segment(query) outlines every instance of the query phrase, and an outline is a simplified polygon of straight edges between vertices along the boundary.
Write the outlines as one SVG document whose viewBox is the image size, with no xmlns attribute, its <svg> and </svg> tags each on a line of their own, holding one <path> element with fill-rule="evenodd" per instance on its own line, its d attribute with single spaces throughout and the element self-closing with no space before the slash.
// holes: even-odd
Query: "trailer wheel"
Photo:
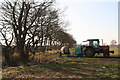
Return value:
<svg viewBox="0 0 120 80">
<path fill-rule="evenodd" d="M 108 56 L 109 58 L 110 54 L 109 52 L 105 52 L 104 54 L 103 52 L 103 57 L 107 58 Z"/>
<path fill-rule="evenodd" d="M 86 57 L 93 57 L 95 54 L 95 52 L 93 48 L 89 47 L 87 48 L 85 48 L 83 52 Z"/>
</svg>

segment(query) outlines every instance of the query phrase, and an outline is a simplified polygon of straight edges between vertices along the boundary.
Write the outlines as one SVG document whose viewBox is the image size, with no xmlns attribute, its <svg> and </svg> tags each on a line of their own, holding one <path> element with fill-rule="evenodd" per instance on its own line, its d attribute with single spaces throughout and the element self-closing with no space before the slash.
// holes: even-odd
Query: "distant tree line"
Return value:
<svg viewBox="0 0 120 80">
<path fill-rule="evenodd" d="M 0 18 L 0 25 L 1 25 L 0 29 L 0 33 L 3 41 L 5 42 L 6 46 L 5 48 L 4 46 L 3 54 L 8 64 L 9 63 L 11 62 L 11 53 L 15 52 L 13 51 L 15 47 L 13 47 L 12 48 L 13 44 L 15 45 L 20 56 L 21 62 L 26 65 L 29 60 L 29 53 L 31 50 L 34 54 L 35 53 L 38 51 L 44 51 L 50 49 L 58 49 L 63 45 L 67 43 L 69 43 L 72 47 L 75 42 L 73 36 L 66 32 L 66 28 L 65 30 L 66 25 L 63 24 L 65 24 L 61 17 L 61 13 L 60 10 L 55 8 L 54 3 L 55 5 L 55 0 L 44 0 L 40 2 L 29 1 L 25 0 L 17 0 L 13 1 L 5 0 L 1 5 L 0 10 L 1 8 L 0 13 L 1 17 Z M 10 65 L 12 65 L 11 63 Z"/>
</svg>

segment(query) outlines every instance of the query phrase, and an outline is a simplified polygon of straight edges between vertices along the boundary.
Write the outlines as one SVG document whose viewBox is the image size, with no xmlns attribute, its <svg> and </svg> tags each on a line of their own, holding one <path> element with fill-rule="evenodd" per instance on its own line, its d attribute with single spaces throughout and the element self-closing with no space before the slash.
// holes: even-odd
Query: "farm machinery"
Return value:
<svg viewBox="0 0 120 80">
<path fill-rule="evenodd" d="M 93 57 L 96 53 L 101 54 L 99 53 L 103 53 L 104 58 L 105 57 L 109 57 L 111 52 L 112 53 L 114 54 L 114 51 L 110 51 L 109 49 L 111 48 L 107 45 L 104 45 L 100 46 L 100 40 L 98 39 L 88 39 L 87 41 L 83 41 L 83 42 L 87 42 L 89 44 L 85 45 L 79 45 L 80 53 L 76 54 L 78 55 L 81 54 L 86 57 Z M 103 40 L 102 41 L 103 43 Z"/>
</svg>

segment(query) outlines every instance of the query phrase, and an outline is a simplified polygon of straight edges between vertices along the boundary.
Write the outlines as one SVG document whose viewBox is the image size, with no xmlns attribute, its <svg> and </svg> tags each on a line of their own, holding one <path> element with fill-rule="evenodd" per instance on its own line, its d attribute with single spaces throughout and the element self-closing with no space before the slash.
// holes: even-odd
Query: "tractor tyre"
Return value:
<svg viewBox="0 0 120 80">
<path fill-rule="evenodd" d="M 93 57 L 95 54 L 95 52 L 93 48 L 89 47 L 87 48 L 85 48 L 83 52 L 86 57 Z"/>
<path fill-rule="evenodd" d="M 109 52 L 105 52 L 104 54 L 103 52 L 103 57 L 107 58 L 110 57 L 110 53 Z"/>
</svg>

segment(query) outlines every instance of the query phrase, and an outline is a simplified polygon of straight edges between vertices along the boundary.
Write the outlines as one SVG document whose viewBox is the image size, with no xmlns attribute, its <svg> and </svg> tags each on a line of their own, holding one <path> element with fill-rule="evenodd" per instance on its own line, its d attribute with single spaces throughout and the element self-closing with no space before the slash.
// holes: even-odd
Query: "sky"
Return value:
<svg viewBox="0 0 120 80">
<path fill-rule="evenodd" d="M 118 43 L 118 0 L 57 0 L 57 5 L 62 9 L 66 8 L 65 13 L 64 11 L 66 21 L 69 21 L 70 25 L 67 27 L 71 30 L 68 30 L 68 33 L 72 34 L 75 39 L 79 45 L 82 41 L 84 41 L 88 39 L 103 39 L 104 41 L 104 43 L 110 44 L 111 40 L 116 40 Z"/>
<path fill-rule="evenodd" d="M 64 21 L 68 21 L 69 23 L 68 30 L 67 32 L 71 34 L 74 37 L 78 44 L 79 44 L 83 41 L 87 40 L 88 39 L 103 39 L 104 41 L 104 43 L 110 44 L 111 40 L 116 40 L 118 43 L 118 1 L 120 0 L 56 0 L 56 7 L 60 8 L 61 10 L 65 10 L 64 15 Z M 4 0 L 0 0 L 1 3 Z M 38 1 L 40 0 L 35 0 Z"/>
</svg>

